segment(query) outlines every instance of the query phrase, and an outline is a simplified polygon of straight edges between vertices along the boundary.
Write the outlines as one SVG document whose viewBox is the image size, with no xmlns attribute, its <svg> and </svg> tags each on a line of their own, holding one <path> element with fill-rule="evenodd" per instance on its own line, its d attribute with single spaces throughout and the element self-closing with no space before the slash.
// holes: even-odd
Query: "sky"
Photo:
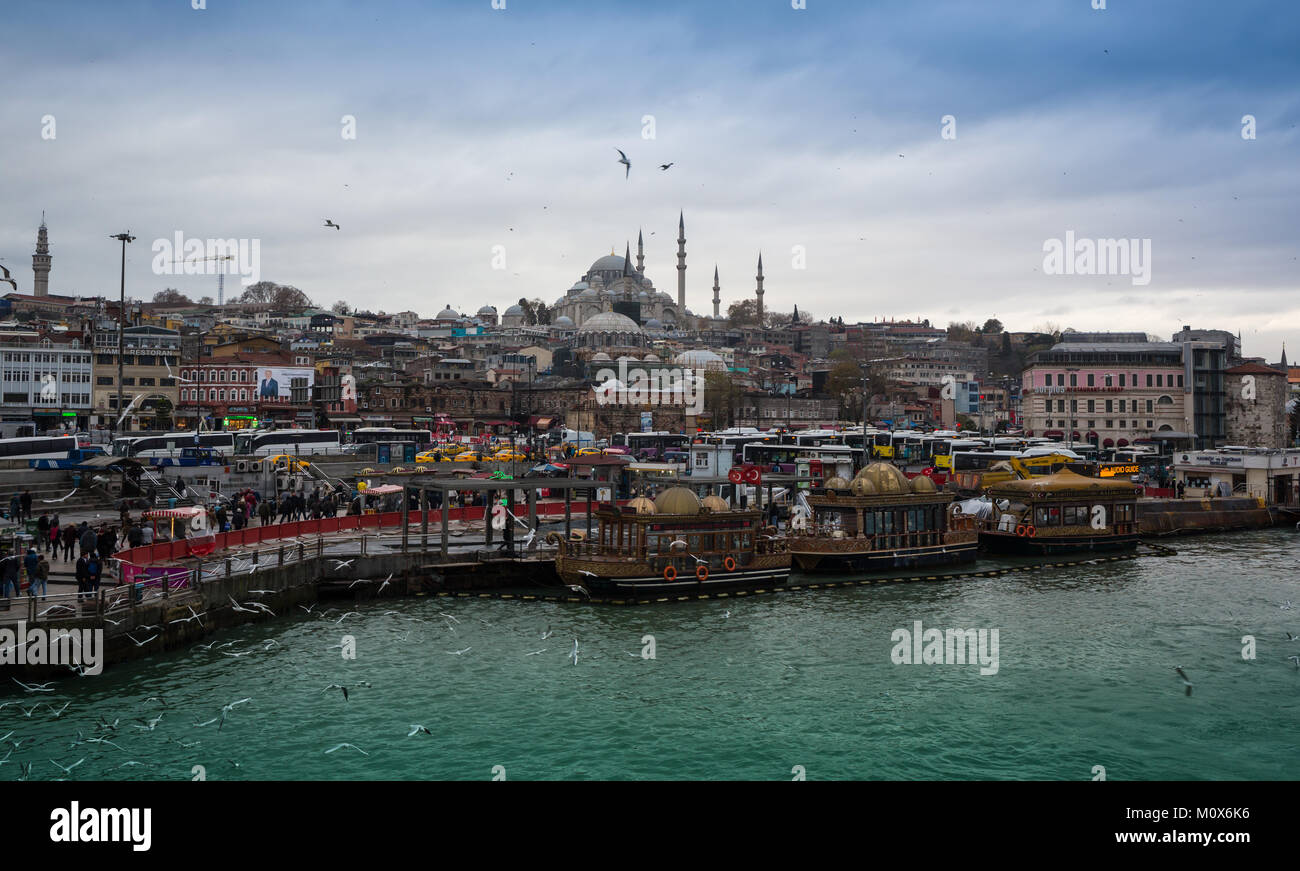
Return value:
<svg viewBox="0 0 1300 871">
<path fill-rule="evenodd" d="M 29 294 L 36 230 L 45 211 L 53 260 L 51 293 L 118 295 L 120 244 L 108 236 L 129 230 L 126 295 L 146 299 L 165 287 L 215 297 L 217 277 L 158 274 L 155 239 L 212 238 L 256 241 L 261 278 L 299 287 L 319 304 L 424 313 L 561 297 L 598 257 L 646 238 L 646 275 L 675 298 L 677 216 L 686 220 L 688 308 L 710 314 L 714 265 L 720 272 L 723 305 L 753 296 L 756 258 L 763 253 L 767 309 L 857 320 L 925 318 L 938 325 L 997 317 L 1010 329 L 1141 330 L 1167 337 L 1183 325 L 1240 331 L 1247 356 L 1300 355 L 1300 4 L 1259 0 L 805 0 L 720 0 L 620 2 L 494 0 L 116 0 L 112 3 L 53 0 L 6 8 L 0 129 L 0 260 Z M 1071 239 L 1122 239 L 1150 245 L 1149 274 L 1113 267 L 1059 275 L 1043 252 L 1069 233 Z M 239 291 L 240 276 L 227 277 L 227 298 Z"/>
</svg>

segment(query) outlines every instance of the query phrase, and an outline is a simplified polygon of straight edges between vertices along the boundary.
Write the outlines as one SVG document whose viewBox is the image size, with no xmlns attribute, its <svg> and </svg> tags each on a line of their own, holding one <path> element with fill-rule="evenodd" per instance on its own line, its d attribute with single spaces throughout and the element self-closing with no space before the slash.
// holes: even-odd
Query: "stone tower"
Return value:
<svg viewBox="0 0 1300 871">
<path fill-rule="evenodd" d="M 644 247 L 642 231 L 638 230 L 638 249 L 636 270 L 638 274 L 644 274 Z"/>
<path fill-rule="evenodd" d="M 686 309 L 686 258 L 684 222 L 684 212 L 679 214 L 678 261 L 678 318 L 684 318 Z"/>
<path fill-rule="evenodd" d="M 37 243 L 32 265 L 34 273 L 33 295 L 41 297 L 48 295 L 48 277 L 51 267 L 51 257 L 49 253 L 47 229 L 43 212 L 41 224 L 38 231 Z"/>
<path fill-rule="evenodd" d="M 715 263 L 715 274 L 713 290 L 713 318 L 720 318 L 720 288 L 718 268 Z"/>
<path fill-rule="evenodd" d="M 764 292 L 763 284 L 764 280 L 761 252 L 758 259 L 758 265 L 756 279 L 756 312 L 759 329 L 763 328 L 764 308 L 763 300 Z"/>
</svg>

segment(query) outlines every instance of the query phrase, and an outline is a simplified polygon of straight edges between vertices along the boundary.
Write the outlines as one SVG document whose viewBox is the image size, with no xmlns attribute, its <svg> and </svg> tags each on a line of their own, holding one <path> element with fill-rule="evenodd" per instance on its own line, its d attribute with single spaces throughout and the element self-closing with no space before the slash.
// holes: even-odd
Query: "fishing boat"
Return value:
<svg viewBox="0 0 1300 871">
<path fill-rule="evenodd" d="M 789 546 L 794 565 L 805 572 L 862 572 L 965 563 L 975 560 L 978 543 L 978 527 L 974 519 L 953 513 L 951 496 L 939 491 L 932 478 L 921 474 L 909 480 L 898 468 L 880 461 L 863 468 L 851 482 L 834 477 L 806 497 L 809 513 L 795 523 L 803 528 L 790 535 Z"/>
<path fill-rule="evenodd" d="M 644 496 L 632 499 L 626 506 L 596 511 L 598 529 L 593 541 L 565 539 L 553 532 L 547 539 L 559 546 L 555 569 L 566 584 L 583 588 L 592 595 L 646 597 L 659 597 L 741 589 L 768 588 L 786 583 L 790 570 L 790 555 L 774 527 L 763 527 L 761 510 L 734 510 L 719 496 L 707 496 L 702 500 L 686 487 L 671 487 L 652 500 Z"/>
<path fill-rule="evenodd" d="M 1125 480 L 1086 477 L 1066 469 L 1051 475 L 1002 483 L 988 488 L 992 511 L 979 535 L 981 546 L 993 553 L 1036 555 L 1072 553 L 1087 551 L 1130 549 L 1136 547 L 1139 529 L 1134 514 L 1140 488 Z"/>
</svg>

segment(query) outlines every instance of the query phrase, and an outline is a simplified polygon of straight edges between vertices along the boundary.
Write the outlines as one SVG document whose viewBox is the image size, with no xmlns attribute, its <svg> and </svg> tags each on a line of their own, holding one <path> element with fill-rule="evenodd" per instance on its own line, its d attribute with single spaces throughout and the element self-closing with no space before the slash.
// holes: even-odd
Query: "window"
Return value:
<svg viewBox="0 0 1300 871">
<path fill-rule="evenodd" d="M 1078 413 L 1078 400 L 1071 399 L 1070 402 L 1070 409 L 1071 413 Z"/>
<path fill-rule="evenodd" d="M 1153 421 L 1149 419 L 1147 420 L 1146 421 L 1146 428 L 1150 430 L 1153 426 Z"/>
<path fill-rule="evenodd" d="M 1105 428 L 1109 430 L 1114 428 L 1113 423 L 1113 419 L 1107 419 L 1105 422 Z"/>
<path fill-rule="evenodd" d="M 1111 413 L 1113 409 L 1113 400 L 1105 400 L 1105 410 L 1107 413 Z"/>
<path fill-rule="evenodd" d="M 1122 388 L 1126 386 L 1126 375 L 1122 372 L 1118 377 L 1119 379 L 1118 386 Z"/>
<path fill-rule="evenodd" d="M 114 382 L 113 377 L 107 377 L 101 376 L 96 378 L 96 384 L 102 386 L 111 386 Z"/>
<path fill-rule="evenodd" d="M 1155 377 L 1157 387 L 1163 387 L 1163 374 L 1157 373 Z"/>
<path fill-rule="evenodd" d="M 150 377 L 141 377 L 139 380 L 139 386 L 155 386 L 155 379 Z"/>
<path fill-rule="evenodd" d="M 1113 377 L 1109 374 L 1105 376 L 1105 380 L 1104 384 L 1107 388 L 1113 386 L 1112 381 L 1113 383 Z"/>
<path fill-rule="evenodd" d="M 1150 373 L 1146 373 L 1146 387 L 1153 387 L 1153 375 Z"/>
<path fill-rule="evenodd" d="M 1090 373 L 1087 376 L 1087 386 L 1091 387 L 1095 386 L 1094 379 L 1094 374 Z"/>
<path fill-rule="evenodd" d="M 1177 377 L 1177 386 L 1181 389 L 1184 385 L 1184 376 L 1180 374 Z"/>
<path fill-rule="evenodd" d="M 1065 377 L 1063 373 L 1058 373 L 1057 378 L 1057 386 L 1064 386 L 1065 382 Z"/>
<path fill-rule="evenodd" d="M 1070 376 L 1070 386 L 1077 386 L 1077 374 L 1072 373 Z"/>
<path fill-rule="evenodd" d="M 1087 412 L 1091 413 L 1095 412 L 1095 400 L 1087 400 Z"/>
<path fill-rule="evenodd" d="M 1057 400 L 1057 411 L 1061 413 L 1065 413 L 1065 400 Z"/>
<path fill-rule="evenodd" d="M 1149 399 L 1146 402 L 1146 413 L 1153 413 L 1154 409 L 1154 401 Z M 1148 422 L 1148 426 L 1150 426 L 1150 422 Z"/>
</svg>

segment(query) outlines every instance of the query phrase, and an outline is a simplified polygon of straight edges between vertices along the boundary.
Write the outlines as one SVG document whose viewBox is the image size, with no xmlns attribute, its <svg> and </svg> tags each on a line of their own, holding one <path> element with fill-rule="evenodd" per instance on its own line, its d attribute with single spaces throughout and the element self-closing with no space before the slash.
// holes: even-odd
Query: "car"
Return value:
<svg viewBox="0 0 1300 871">
<path fill-rule="evenodd" d="M 576 456 L 602 456 L 602 450 L 595 448 L 582 448 L 577 451 Z"/>
<path fill-rule="evenodd" d="M 432 450 L 417 453 L 415 459 L 416 463 L 427 463 L 440 462 L 446 458 L 443 452 L 439 450 Z"/>
<path fill-rule="evenodd" d="M 520 452 L 514 451 L 504 450 L 498 452 L 492 456 L 492 460 L 500 462 L 520 462 L 528 460 L 526 455 Z"/>
</svg>

